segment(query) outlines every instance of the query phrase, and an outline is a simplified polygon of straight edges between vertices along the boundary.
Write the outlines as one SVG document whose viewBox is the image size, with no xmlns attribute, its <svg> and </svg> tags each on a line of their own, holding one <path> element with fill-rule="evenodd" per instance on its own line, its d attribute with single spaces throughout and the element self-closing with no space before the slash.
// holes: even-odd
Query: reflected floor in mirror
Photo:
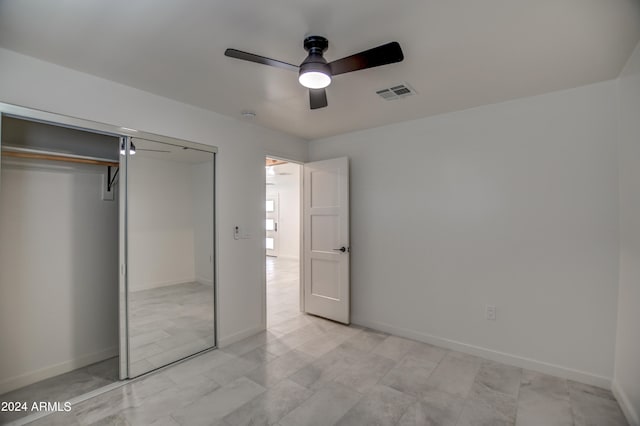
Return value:
<svg viewBox="0 0 640 426">
<path fill-rule="evenodd" d="M 214 346 L 213 287 L 202 283 L 190 282 L 185 283 L 131 292 L 129 297 L 130 309 L 130 376 L 135 376 L 155 369 L 208 348 Z"/>
<path fill-rule="evenodd" d="M 118 356 L 47 379 L 19 389 L 0 395 L 0 401 L 5 402 L 15 401 L 26 402 L 29 408 L 33 402 L 64 402 L 118 381 L 119 361 Z M 4 424 L 18 419 L 32 413 L 28 412 L 0 412 L 0 424 Z"/>
</svg>

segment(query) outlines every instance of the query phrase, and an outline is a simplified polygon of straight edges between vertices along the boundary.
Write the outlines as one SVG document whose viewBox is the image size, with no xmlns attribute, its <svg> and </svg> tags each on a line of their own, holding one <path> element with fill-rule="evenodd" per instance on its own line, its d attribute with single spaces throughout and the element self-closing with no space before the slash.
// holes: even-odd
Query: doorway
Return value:
<svg viewBox="0 0 640 426">
<path fill-rule="evenodd" d="M 301 236 L 301 190 L 302 166 L 296 163 L 267 156 L 265 163 L 265 238 L 266 284 L 266 325 L 268 329 L 276 329 L 285 327 L 289 323 L 302 315 L 300 292 Z"/>
</svg>

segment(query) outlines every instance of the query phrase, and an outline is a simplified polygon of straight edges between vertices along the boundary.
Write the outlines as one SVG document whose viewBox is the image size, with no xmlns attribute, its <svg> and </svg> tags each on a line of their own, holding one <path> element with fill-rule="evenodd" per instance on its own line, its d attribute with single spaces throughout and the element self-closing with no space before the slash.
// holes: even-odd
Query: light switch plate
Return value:
<svg viewBox="0 0 640 426">
<path fill-rule="evenodd" d="M 249 233 L 244 232 L 244 228 L 243 228 L 239 226 L 234 226 L 234 239 L 236 240 L 245 239 L 249 239 L 253 236 Z"/>
</svg>

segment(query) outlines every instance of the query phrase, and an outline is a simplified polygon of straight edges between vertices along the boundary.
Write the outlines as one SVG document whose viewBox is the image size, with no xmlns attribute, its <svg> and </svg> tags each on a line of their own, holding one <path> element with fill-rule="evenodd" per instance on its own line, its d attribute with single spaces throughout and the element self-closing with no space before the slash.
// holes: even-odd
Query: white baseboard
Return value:
<svg viewBox="0 0 640 426">
<path fill-rule="evenodd" d="M 0 394 L 3 394 L 57 375 L 69 372 L 113 357 L 118 356 L 118 347 L 112 347 L 101 351 L 49 366 L 41 369 L 5 379 L 0 382 Z"/>
<path fill-rule="evenodd" d="M 213 280 L 208 279 L 201 277 L 196 277 L 195 281 L 198 283 L 205 285 L 212 286 L 213 286 Z"/>
<path fill-rule="evenodd" d="M 280 255 L 276 258 L 287 260 L 292 260 L 299 261 L 299 257 L 297 256 L 292 256 Z"/>
<path fill-rule="evenodd" d="M 630 426 L 640 426 L 640 418 L 637 412 L 631 403 L 628 397 L 622 388 L 614 378 L 612 385 L 612 391 L 622 410 Z"/>
<path fill-rule="evenodd" d="M 612 378 L 597 375 L 590 373 L 511 354 L 469 344 L 420 332 L 375 321 L 371 321 L 360 318 L 353 318 L 352 322 L 358 325 L 423 342 L 469 354 L 510 365 L 564 378 L 604 388 L 611 389 Z"/>
<path fill-rule="evenodd" d="M 228 336 L 221 336 L 218 340 L 218 347 L 222 348 L 230 345 L 236 342 L 244 339 L 265 330 L 265 325 L 256 325 L 256 326 L 248 328 L 239 332 L 232 334 Z"/>
<path fill-rule="evenodd" d="M 146 290 L 163 287 L 174 285 L 189 283 L 195 282 L 196 278 L 192 277 L 190 278 L 186 278 L 184 279 L 167 281 L 151 283 L 147 283 L 136 285 L 135 288 L 132 288 L 131 291 L 139 291 Z"/>
</svg>

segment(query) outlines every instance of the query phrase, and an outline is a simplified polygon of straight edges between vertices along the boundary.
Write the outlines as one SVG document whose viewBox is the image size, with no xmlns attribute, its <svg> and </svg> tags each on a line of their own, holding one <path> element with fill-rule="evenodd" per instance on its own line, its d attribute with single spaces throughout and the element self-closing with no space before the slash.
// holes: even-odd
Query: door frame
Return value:
<svg viewBox="0 0 640 426">
<path fill-rule="evenodd" d="M 268 152 L 264 154 L 262 165 L 263 169 L 262 176 L 262 203 L 263 209 L 266 209 L 264 199 L 265 201 L 267 196 L 266 185 L 266 174 L 264 170 L 266 158 L 270 158 L 296 164 L 300 167 L 299 180 L 299 228 L 299 256 L 298 260 L 299 264 L 299 312 L 305 312 L 304 289 L 304 264 L 303 260 L 304 248 L 303 204 L 304 202 L 303 193 L 304 161 L 291 159 L 275 154 L 273 155 Z M 266 266 L 266 247 L 263 240 L 263 245 L 262 280 L 263 284 L 262 299 L 262 325 L 263 330 L 267 328 L 267 299 L 266 295 L 267 289 Z M 262 218 L 262 229 L 266 232 L 266 227 L 265 220 Z M 263 217 L 265 216 L 263 210 Z"/>
</svg>

